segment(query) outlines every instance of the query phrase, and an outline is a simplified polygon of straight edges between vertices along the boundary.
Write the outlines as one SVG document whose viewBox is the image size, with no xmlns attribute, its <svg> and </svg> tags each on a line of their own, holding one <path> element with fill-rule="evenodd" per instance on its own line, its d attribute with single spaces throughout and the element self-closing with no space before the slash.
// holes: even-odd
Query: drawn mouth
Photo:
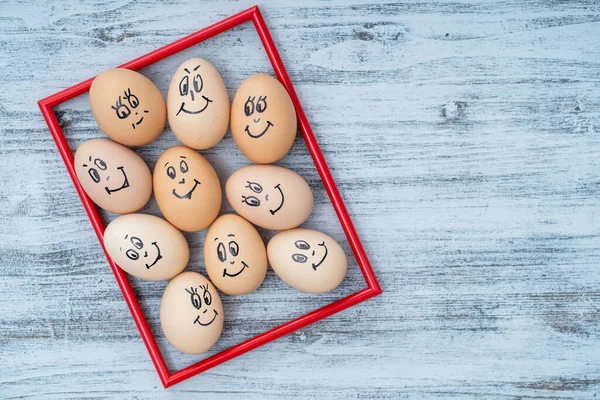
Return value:
<svg viewBox="0 0 600 400">
<path fill-rule="evenodd" d="M 117 168 L 117 169 L 121 171 L 124 177 L 124 182 L 121 187 L 120 187 L 116 189 L 110 189 L 107 187 L 105 187 L 106 192 L 110 195 L 110 194 L 121 190 L 121 189 L 128 188 L 129 186 L 129 184 L 127 176 L 125 172 L 124 171 L 124 167 L 122 166 Z"/>
<path fill-rule="evenodd" d="M 263 136 L 273 124 L 269 121 L 267 121 L 267 125 L 265 129 L 259 134 L 255 135 L 252 134 L 249 129 L 249 125 L 246 126 L 245 130 L 248 135 L 252 138 L 259 138 Z"/>
<path fill-rule="evenodd" d="M 241 269 L 236 273 L 235 274 L 231 274 L 227 273 L 227 269 L 224 269 L 223 276 L 223 277 L 227 276 L 230 277 L 234 277 L 240 275 L 246 268 L 250 268 L 249 267 L 245 262 L 241 261 L 242 265 L 243 265 Z"/>
<path fill-rule="evenodd" d="M 281 209 L 284 203 L 284 196 L 283 192 L 280 187 L 280 184 L 277 184 L 274 188 L 279 190 L 281 195 L 281 202 L 279 206 L 274 210 L 269 210 L 272 215 L 273 215 Z"/>
<path fill-rule="evenodd" d="M 157 263 L 162 257 L 160 250 L 156 242 L 152 242 L 152 246 L 153 245 L 156 247 L 157 251 L 157 256 L 153 263 L 149 265 L 147 264 L 145 264 L 146 268 L 149 269 Z"/>
<path fill-rule="evenodd" d="M 212 101 L 208 98 L 205 95 L 200 96 L 206 100 L 206 104 L 205 105 L 202 109 L 196 111 L 192 110 L 188 110 L 184 108 L 186 102 L 182 102 L 181 106 L 179 110 L 176 114 L 177 117 L 181 111 L 182 113 L 182 111 L 187 114 L 198 114 L 204 111 Z"/>
<path fill-rule="evenodd" d="M 194 185 L 190 191 L 184 195 L 180 195 L 176 193 L 176 189 L 172 189 L 174 190 L 172 192 L 174 196 L 180 199 L 191 199 L 192 194 L 198 185 L 201 184 L 198 180 L 194 179 Z"/>
<path fill-rule="evenodd" d="M 317 269 L 323 262 L 326 258 L 328 254 L 328 251 L 327 246 L 326 246 L 324 241 L 320 244 L 317 245 L 321 246 L 325 248 L 325 253 L 323 257 L 319 263 L 317 264 L 312 263 L 312 268 L 316 271 Z"/>
<path fill-rule="evenodd" d="M 218 312 L 216 310 L 212 310 L 214 311 L 214 315 L 211 321 L 207 323 L 202 323 L 200 320 L 200 316 L 198 315 L 194 322 L 202 326 L 207 326 L 213 323 L 217 316 L 218 316 Z"/>
</svg>

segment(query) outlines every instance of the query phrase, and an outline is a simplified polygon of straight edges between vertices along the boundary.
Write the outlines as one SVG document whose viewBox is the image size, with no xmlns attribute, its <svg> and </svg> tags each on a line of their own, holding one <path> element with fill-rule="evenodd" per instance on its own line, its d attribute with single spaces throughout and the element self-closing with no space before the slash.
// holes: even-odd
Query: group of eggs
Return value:
<svg viewBox="0 0 600 400">
<path fill-rule="evenodd" d="M 161 326 L 167 339 L 176 349 L 189 354 L 199 354 L 211 348 L 221 335 L 224 317 L 222 304 L 216 288 L 229 295 L 242 295 L 255 291 L 265 279 L 268 263 L 282 280 L 294 288 L 311 293 L 322 293 L 335 289 L 345 277 L 347 266 L 345 253 L 336 241 L 322 232 L 298 228 L 312 213 L 313 193 L 307 182 L 298 174 L 288 169 L 270 164 L 285 156 L 294 142 L 297 126 L 293 103 L 282 84 L 270 75 L 258 74 L 249 77 L 240 85 L 230 106 L 226 88 L 218 71 L 206 60 L 194 58 L 182 64 L 176 71 L 169 87 L 166 104 L 160 91 L 149 79 L 138 73 L 127 69 L 112 69 L 98 75 L 92 83 L 89 94 L 91 111 L 101 130 L 112 140 L 93 139 L 80 144 L 75 155 L 76 175 L 85 192 L 101 208 L 121 215 L 108 225 L 104 234 L 104 244 L 107 252 L 117 265 L 133 276 L 148 280 L 170 280 L 162 296 L 160 311 Z M 227 180 L 225 187 L 226 198 L 237 213 L 218 216 L 222 199 L 221 183 L 213 167 L 197 150 L 211 148 L 223 138 L 229 125 L 236 145 L 247 158 L 255 163 L 235 171 Z M 169 148 L 159 156 L 152 174 L 144 161 L 126 146 L 140 146 L 152 142 L 163 132 L 167 118 L 174 134 L 184 145 Z M 209 279 L 197 272 L 183 272 L 189 261 L 189 246 L 181 231 L 194 232 L 208 228 L 204 244 L 204 262 Z M 149 200 L 153 192 L 163 218 L 137 213 Z M 280 231 L 265 245 L 255 226 Z"/>
</svg>

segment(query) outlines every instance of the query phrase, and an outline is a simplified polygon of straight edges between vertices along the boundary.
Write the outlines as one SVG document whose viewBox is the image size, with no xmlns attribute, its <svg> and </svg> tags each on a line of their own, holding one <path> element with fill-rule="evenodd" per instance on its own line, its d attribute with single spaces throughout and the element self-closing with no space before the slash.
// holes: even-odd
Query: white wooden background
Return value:
<svg viewBox="0 0 600 400">
<path fill-rule="evenodd" d="M 386 4 L 381 2 L 263 1 L 260 6 L 384 290 L 383 295 L 238 358 L 165 391 L 161 385 L 37 107 L 36 101 L 253 5 L 250 1 L 45 1 L 0 2 L 0 398 L 200 398 L 205 399 L 344 398 L 594 398 L 600 390 L 600 231 L 596 214 L 600 214 L 600 4 L 595 1 L 427 1 Z M 260 291 L 239 299 L 223 296 L 226 313 L 225 330 L 215 352 L 364 286 L 353 257 L 347 278 L 338 290 L 323 296 L 303 295 L 284 285 L 271 271 Z M 221 71 L 231 99 L 240 82 L 250 74 L 272 70 L 251 24 L 247 24 L 143 70 L 165 94 L 172 73 L 183 60 L 196 56 L 208 59 Z M 282 164 L 302 173 L 314 188 L 317 205 L 307 225 L 321 228 L 349 248 L 300 137 Z M 165 283 L 133 282 L 171 370 L 201 358 L 177 354 L 162 337 L 157 310 Z M 73 148 L 86 139 L 102 136 L 90 114 L 86 95 L 59 107 L 59 118 Z M 204 153 L 214 164 L 222 180 L 247 161 L 238 153 L 229 134 L 223 142 Z M 161 150 L 177 143 L 169 130 L 158 141 L 137 150 L 152 167 Z M 202 272 L 202 233 L 188 236 L 194 254 L 189 269 Z M 153 202 L 145 211 L 158 212 Z"/>
</svg>

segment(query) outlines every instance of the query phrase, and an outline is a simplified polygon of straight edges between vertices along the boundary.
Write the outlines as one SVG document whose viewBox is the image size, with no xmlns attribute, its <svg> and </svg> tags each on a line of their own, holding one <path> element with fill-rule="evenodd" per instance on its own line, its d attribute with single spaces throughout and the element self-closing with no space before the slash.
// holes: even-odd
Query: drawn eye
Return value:
<svg viewBox="0 0 600 400">
<path fill-rule="evenodd" d="M 134 246 L 138 249 L 141 249 L 143 247 L 143 243 L 140 238 L 135 237 L 131 237 L 131 241 Z"/>
<path fill-rule="evenodd" d="M 132 249 L 130 249 L 126 251 L 126 254 L 128 258 L 135 261 L 136 260 L 139 258 L 139 254 L 134 250 Z"/>
<path fill-rule="evenodd" d="M 202 305 L 201 299 L 197 292 L 192 292 L 191 297 L 190 299 L 193 306 L 197 309 L 201 309 Z"/>
<path fill-rule="evenodd" d="M 245 114 L 246 116 L 250 116 L 253 114 L 254 110 L 254 101 L 255 97 L 249 98 L 251 97 L 249 97 L 245 104 L 244 109 Z"/>
<path fill-rule="evenodd" d="M 206 305 L 210 305 L 212 301 L 212 297 L 207 289 L 205 289 L 203 295 L 203 299 Z"/>
<path fill-rule="evenodd" d="M 171 179 L 175 179 L 176 175 L 176 172 L 173 166 L 169 166 L 167 170 L 167 174 Z"/>
<path fill-rule="evenodd" d="M 256 106 L 257 111 L 260 113 L 264 112 L 267 109 L 266 96 L 259 96 Z"/>
<path fill-rule="evenodd" d="M 99 183 L 100 181 L 100 176 L 98 172 L 95 168 L 92 168 L 88 170 L 88 172 L 91 178 L 95 183 Z"/>
<path fill-rule="evenodd" d="M 189 77 L 186 75 L 180 82 L 179 87 L 181 96 L 187 96 L 189 87 Z"/>
<path fill-rule="evenodd" d="M 246 187 L 258 194 L 262 193 L 263 189 L 261 185 L 255 182 L 247 181 L 248 185 Z"/>
<path fill-rule="evenodd" d="M 139 105 L 139 101 L 137 97 L 131 93 L 130 89 L 128 88 L 127 92 L 124 92 L 125 97 L 131 107 L 131 108 L 135 108 Z"/>
<path fill-rule="evenodd" d="M 180 163 L 180 169 L 182 173 L 186 173 L 188 170 L 188 166 L 187 164 L 183 159 Z"/>
<path fill-rule="evenodd" d="M 94 162 L 94 164 L 101 170 L 106 170 L 107 167 L 105 162 L 103 160 L 99 159 L 95 159 Z"/>
<path fill-rule="evenodd" d="M 197 74 L 193 79 L 193 84 L 195 92 L 197 92 L 198 93 L 202 91 L 203 85 L 203 80 L 200 74 Z"/>
<path fill-rule="evenodd" d="M 298 240 L 295 242 L 295 246 L 299 249 L 304 250 L 309 250 L 310 248 L 310 246 L 306 241 L 302 240 Z"/>
<path fill-rule="evenodd" d="M 121 96 L 119 96 L 117 102 L 116 100 L 115 106 L 111 106 L 112 109 L 115 110 L 116 114 L 119 119 L 124 119 L 128 117 L 131 113 L 131 112 L 128 106 L 122 104 Z"/>
<path fill-rule="evenodd" d="M 297 262 L 298 263 L 306 263 L 308 259 L 307 258 L 305 255 L 299 254 L 293 254 L 292 257 L 293 261 Z"/>
<path fill-rule="evenodd" d="M 242 202 L 252 207 L 256 207 L 260 206 L 260 201 L 257 197 L 253 196 L 247 196 L 249 197 L 243 196 L 242 195 L 243 199 Z"/>
<path fill-rule="evenodd" d="M 226 254 L 225 247 L 223 243 L 219 243 L 218 247 L 217 248 L 217 253 L 218 257 L 221 262 L 225 262 L 227 257 Z"/>
<path fill-rule="evenodd" d="M 230 243 L 229 241 L 229 250 L 232 256 L 237 256 L 239 251 L 239 247 L 237 243 L 235 241 L 231 241 Z"/>
</svg>

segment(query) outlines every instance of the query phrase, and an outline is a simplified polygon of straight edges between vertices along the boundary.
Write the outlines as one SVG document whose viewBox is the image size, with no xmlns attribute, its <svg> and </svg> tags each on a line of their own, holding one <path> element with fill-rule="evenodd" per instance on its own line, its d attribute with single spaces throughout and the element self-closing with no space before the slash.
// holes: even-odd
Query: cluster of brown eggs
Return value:
<svg viewBox="0 0 600 400">
<path fill-rule="evenodd" d="M 298 228 L 312 213 L 313 195 L 310 186 L 300 175 L 288 169 L 270 164 L 283 158 L 292 147 L 297 129 L 296 113 L 289 95 L 279 81 L 270 75 L 258 74 L 249 77 L 239 87 L 231 105 L 220 73 L 206 60 L 194 58 L 185 62 L 176 70 L 169 87 L 166 104 L 160 91 L 148 78 L 132 70 L 114 69 L 98 75 L 93 82 L 89 94 L 92 114 L 103 132 L 111 139 L 92 139 L 80 145 L 75 154 L 76 175 L 87 195 L 101 208 L 121 215 L 108 225 L 104 234 L 104 245 L 109 255 L 119 267 L 135 277 L 148 280 L 170 280 L 163 294 L 160 311 L 161 326 L 168 341 L 181 352 L 196 354 L 206 351 L 216 343 L 222 332 L 224 313 L 217 289 L 229 295 L 244 295 L 255 291 L 264 281 L 268 265 L 290 286 L 309 293 L 322 293 L 335 289 L 346 276 L 347 259 L 340 245 L 326 234 L 313 230 Z M 211 164 L 196 150 L 211 148 L 224 137 L 229 126 L 238 149 L 253 163 L 236 171 L 227 179 L 225 187 L 226 198 L 238 215 L 232 214 L 219 215 L 222 199 L 221 183 Z M 152 174 L 144 161 L 127 146 L 141 146 L 152 142 L 163 132 L 167 118 L 174 134 L 183 145 L 169 148 L 159 156 Z M 189 261 L 190 248 L 181 231 L 194 232 L 208 228 L 204 243 L 204 263 L 209 279 L 196 272 L 183 272 Z M 136 212 L 148 202 L 153 193 L 163 218 Z M 255 226 L 279 231 L 266 246 Z"/>
</svg>

